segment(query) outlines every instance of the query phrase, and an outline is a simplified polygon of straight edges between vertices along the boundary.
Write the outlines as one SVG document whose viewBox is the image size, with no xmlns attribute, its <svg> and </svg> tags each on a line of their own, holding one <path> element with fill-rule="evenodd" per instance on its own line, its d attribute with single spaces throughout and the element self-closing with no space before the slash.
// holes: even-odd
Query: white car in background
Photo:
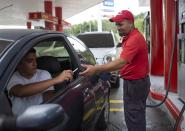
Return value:
<svg viewBox="0 0 185 131">
<path fill-rule="evenodd" d="M 118 57 L 120 52 L 120 48 L 118 46 L 117 48 L 118 43 L 116 43 L 115 38 L 113 32 L 88 32 L 84 33 L 80 33 L 77 37 L 85 43 L 86 45 L 91 51 L 96 59 L 97 63 L 99 64 L 103 64 L 109 62 L 113 60 L 117 57 Z M 112 87 L 119 88 L 120 82 L 119 74 L 118 71 L 113 71 L 115 72 L 111 72 L 111 77 L 110 82 Z"/>
</svg>

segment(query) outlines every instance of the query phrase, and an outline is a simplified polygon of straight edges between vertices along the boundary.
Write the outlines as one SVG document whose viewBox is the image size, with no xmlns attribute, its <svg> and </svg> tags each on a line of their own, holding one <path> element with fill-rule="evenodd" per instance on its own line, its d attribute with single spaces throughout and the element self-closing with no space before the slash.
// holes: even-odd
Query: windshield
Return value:
<svg viewBox="0 0 185 131">
<path fill-rule="evenodd" d="M 86 34 L 78 35 L 77 37 L 85 43 L 87 47 L 92 48 L 107 48 L 114 47 L 114 40 L 111 34 L 112 33 L 107 33 L 109 34 Z"/>
<path fill-rule="evenodd" d="M 3 40 L 0 39 L 0 57 L 2 54 L 8 47 L 11 43 L 11 41 Z"/>
</svg>

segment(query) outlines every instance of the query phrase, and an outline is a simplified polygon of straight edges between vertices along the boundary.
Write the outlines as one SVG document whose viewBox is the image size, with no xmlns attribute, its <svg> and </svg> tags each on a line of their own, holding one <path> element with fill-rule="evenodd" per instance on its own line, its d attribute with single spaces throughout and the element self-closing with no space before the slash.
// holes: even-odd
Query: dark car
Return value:
<svg viewBox="0 0 185 131">
<path fill-rule="evenodd" d="M 87 130 L 94 125 L 99 128 L 106 128 L 106 118 L 105 116 L 107 112 L 107 96 L 109 85 L 106 79 L 101 74 L 87 77 L 80 76 L 79 73 L 84 70 L 81 66 L 82 63 L 85 63 L 94 65 L 96 64 L 95 59 L 91 52 L 84 44 L 84 43 L 75 37 L 62 33 L 43 30 L 22 30 L 4 29 L 0 31 L 0 106 L 0 130 L 35 130 L 68 131 L 74 131 Z M 55 85 L 55 95 L 48 101 L 42 104 L 29 107 L 24 113 L 17 117 L 13 116 L 11 109 L 11 103 L 8 98 L 8 94 L 6 89 L 7 83 L 8 83 L 18 64 L 23 57 L 32 47 L 36 49 L 37 57 L 37 62 L 38 68 L 47 70 L 53 76 L 65 69 L 77 70 L 74 73 L 74 79 L 70 82 L 64 82 L 58 85 Z"/>
<path fill-rule="evenodd" d="M 94 55 L 98 64 L 104 64 L 110 62 L 119 56 L 119 55 L 121 48 L 120 49 L 115 39 L 113 32 L 84 32 L 86 33 L 81 33 L 77 35 L 78 38 L 86 44 L 86 45 L 91 51 Z M 120 80 L 119 73 L 118 71 L 114 71 L 112 72 L 111 73 L 111 79 L 109 80 L 111 84 L 111 87 L 119 88 L 120 84 Z"/>
</svg>

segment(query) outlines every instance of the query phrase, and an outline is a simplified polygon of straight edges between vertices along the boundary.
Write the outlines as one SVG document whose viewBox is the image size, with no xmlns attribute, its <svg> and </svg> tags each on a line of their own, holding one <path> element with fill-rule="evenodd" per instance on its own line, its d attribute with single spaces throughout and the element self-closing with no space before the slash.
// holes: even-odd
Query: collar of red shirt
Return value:
<svg viewBox="0 0 185 131">
<path fill-rule="evenodd" d="M 123 36 L 122 38 L 122 42 L 123 44 L 125 40 L 126 41 L 129 37 L 139 31 L 137 30 L 139 29 L 135 28 L 126 36 Z"/>
</svg>

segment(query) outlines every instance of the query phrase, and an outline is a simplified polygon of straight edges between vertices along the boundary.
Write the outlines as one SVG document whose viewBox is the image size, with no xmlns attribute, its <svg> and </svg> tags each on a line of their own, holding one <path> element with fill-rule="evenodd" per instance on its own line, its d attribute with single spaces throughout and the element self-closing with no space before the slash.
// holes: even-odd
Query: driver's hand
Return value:
<svg viewBox="0 0 185 131">
<path fill-rule="evenodd" d="M 72 70 L 65 70 L 61 73 L 55 78 L 57 82 L 58 83 L 62 82 L 66 80 L 67 81 L 69 81 L 73 79 L 73 74 Z"/>
</svg>

